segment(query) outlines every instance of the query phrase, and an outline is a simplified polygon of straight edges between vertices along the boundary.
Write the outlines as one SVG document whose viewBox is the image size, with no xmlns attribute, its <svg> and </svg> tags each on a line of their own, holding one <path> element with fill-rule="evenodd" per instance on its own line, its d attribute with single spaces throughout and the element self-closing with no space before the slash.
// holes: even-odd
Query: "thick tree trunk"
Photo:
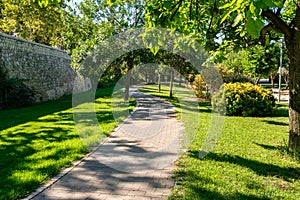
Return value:
<svg viewBox="0 0 300 200">
<path fill-rule="evenodd" d="M 289 115 L 289 143 L 288 143 L 290 152 L 291 151 L 296 151 L 300 153 L 300 33 L 297 31 L 295 31 L 292 38 L 290 40 L 286 40 L 286 45 L 288 50 L 289 64 L 289 92 L 290 96 Z"/>
</svg>

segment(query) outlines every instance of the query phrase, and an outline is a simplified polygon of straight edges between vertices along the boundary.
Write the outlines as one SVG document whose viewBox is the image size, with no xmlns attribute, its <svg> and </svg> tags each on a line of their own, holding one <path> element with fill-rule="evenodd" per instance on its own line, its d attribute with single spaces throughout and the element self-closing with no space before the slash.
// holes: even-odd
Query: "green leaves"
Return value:
<svg viewBox="0 0 300 200">
<path fill-rule="evenodd" d="M 243 20 L 244 16 L 241 12 L 240 14 L 238 14 L 234 21 L 233 26 L 233 27 L 237 26 L 239 22 Z"/>
<path fill-rule="evenodd" d="M 230 20 L 230 16 L 231 16 L 236 12 L 238 13 L 234 20 L 233 25 L 234 27 L 238 25 L 244 18 L 245 20 L 245 27 L 247 31 L 253 38 L 257 38 L 260 36 L 260 32 L 264 25 L 265 24 L 263 19 L 261 15 L 262 11 L 271 8 L 282 8 L 283 4 L 282 0 L 263 0 L 249 1 L 251 0 L 245 1 L 234 0 L 224 5 L 219 8 L 225 10 L 226 13 L 222 18 L 220 22 L 221 24 L 227 20 L 231 21 Z"/>
<path fill-rule="evenodd" d="M 54 46 L 61 46 L 63 38 L 61 37 L 61 33 L 65 32 L 64 28 L 66 12 L 64 9 L 65 4 L 63 0 L 2 0 L 1 14 L 0 21 L 0 31 L 9 34 L 13 33 L 24 39 L 38 42 L 44 44 Z"/>
<path fill-rule="evenodd" d="M 257 38 L 260 36 L 260 32 L 263 27 L 264 27 L 264 23 L 261 17 L 259 16 L 254 15 L 251 11 L 247 11 L 246 15 L 247 17 L 247 23 L 246 21 L 245 27 L 248 32 L 252 37 Z"/>
<path fill-rule="evenodd" d="M 226 4 L 220 8 L 223 9 L 228 7 L 232 7 L 232 5 L 236 5 L 226 13 L 223 18 L 222 18 L 220 23 L 223 23 L 230 15 L 232 13 L 238 10 L 242 6 L 243 0 L 235 0 L 231 2 L 227 4 Z"/>
<path fill-rule="evenodd" d="M 269 8 L 282 8 L 283 6 L 282 0 L 258 0 L 252 3 L 252 4 L 256 5 L 254 6 L 260 9 L 264 9 L 265 10 Z"/>
<path fill-rule="evenodd" d="M 34 2 L 37 2 L 39 6 L 43 8 L 44 7 L 49 6 L 47 5 L 51 2 L 55 3 L 59 3 L 62 1 L 60 0 L 34 0 Z"/>
</svg>

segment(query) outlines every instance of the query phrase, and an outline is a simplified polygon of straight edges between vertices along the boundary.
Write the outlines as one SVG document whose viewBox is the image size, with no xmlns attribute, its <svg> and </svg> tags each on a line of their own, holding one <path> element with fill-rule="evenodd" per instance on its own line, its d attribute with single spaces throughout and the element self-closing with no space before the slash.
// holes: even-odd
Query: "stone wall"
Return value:
<svg viewBox="0 0 300 200">
<path fill-rule="evenodd" d="M 24 83 L 31 87 L 37 92 L 36 99 L 38 101 L 45 101 L 59 98 L 65 94 L 71 94 L 73 90 L 73 84 L 76 74 L 71 65 L 71 59 L 66 52 L 48 46 L 25 40 L 1 33 L 0 34 L 0 66 L 6 69 L 9 77 L 16 77 L 14 78 L 24 79 Z"/>
</svg>

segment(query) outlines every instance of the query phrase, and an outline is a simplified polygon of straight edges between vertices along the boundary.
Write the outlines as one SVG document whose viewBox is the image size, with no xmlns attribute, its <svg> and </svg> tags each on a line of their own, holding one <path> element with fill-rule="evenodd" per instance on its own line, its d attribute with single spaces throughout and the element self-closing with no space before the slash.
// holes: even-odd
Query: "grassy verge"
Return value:
<svg viewBox="0 0 300 200">
<path fill-rule="evenodd" d="M 70 166 L 72 162 L 81 158 L 87 153 L 87 149 L 83 144 L 76 131 L 73 118 L 72 105 L 72 97 L 68 96 L 59 100 L 37 104 L 35 106 L 10 110 L 0 111 L 0 185 L 0 199 L 19 199 L 27 195 L 56 174 L 63 168 Z M 102 136 L 109 135 L 112 129 L 116 127 L 118 122 L 125 118 L 129 106 L 114 108 L 123 114 L 118 115 L 119 120 L 115 120 L 112 111 L 111 101 L 121 101 L 121 98 L 111 98 L 113 88 L 97 90 L 96 96 L 95 107 L 97 117 L 102 130 Z M 134 101 L 131 101 L 130 110 L 134 108 Z"/>
<path fill-rule="evenodd" d="M 286 104 L 280 104 L 276 116 L 272 117 L 257 118 L 247 117 L 226 117 L 221 135 L 213 151 L 202 159 L 198 159 L 198 153 L 205 137 L 210 124 L 211 115 L 210 111 L 210 107 L 206 102 L 199 103 L 200 117 L 200 123 L 198 130 L 193 128 L 189 128 L 191 122 L 195 121 L 195 113 L 188 110 L 188 107 L 181 107 L 182 112 L 188 112 L 188 118 L 184 120 L 185 127 L 187 132 L 194 131 L 196 135 L 187 152 L 178 159 L 178 166 L 174 173 L 176 185 L 168 199 L 258 199 L 300 199 L 300 162 L 286 153 L 286 145 L 288 137 L 288 109 Z M 161 94 L 157 94 L 156 87 L 147 87 L 143 91 L 166 98 L 168 92 L 165 86 Z M 176 90 L 183 90 L 183 88 L 177 88 Z M 176 102 L 175 105 L 180 106 Z"/>
</svg>

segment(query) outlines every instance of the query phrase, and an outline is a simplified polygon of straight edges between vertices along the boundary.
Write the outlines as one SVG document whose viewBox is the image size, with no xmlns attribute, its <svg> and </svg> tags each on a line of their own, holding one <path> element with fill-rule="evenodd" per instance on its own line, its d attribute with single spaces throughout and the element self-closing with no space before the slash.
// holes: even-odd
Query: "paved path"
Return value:
<svg viewBox="0 0 300 200">
<path fill-rule="evenodd" d="M 184 128 L 176 119 L 174 107 L 169 103 L 160 99 L 140 92 L 135 89 L 131 89 L 131 94 L 137 101 L 137 107 L 130 117 L 125 120 L 106 141 L 68 173 L 42 192 L 32 199 L 44 199 L 116 199 L 120 200 L 125 199 L 166 199 L 174 185 L 174 181 L 171 177 L 174 166 L 174 161 L 178 158 L 180 138 L 180 133 Z"/>
</svg>

